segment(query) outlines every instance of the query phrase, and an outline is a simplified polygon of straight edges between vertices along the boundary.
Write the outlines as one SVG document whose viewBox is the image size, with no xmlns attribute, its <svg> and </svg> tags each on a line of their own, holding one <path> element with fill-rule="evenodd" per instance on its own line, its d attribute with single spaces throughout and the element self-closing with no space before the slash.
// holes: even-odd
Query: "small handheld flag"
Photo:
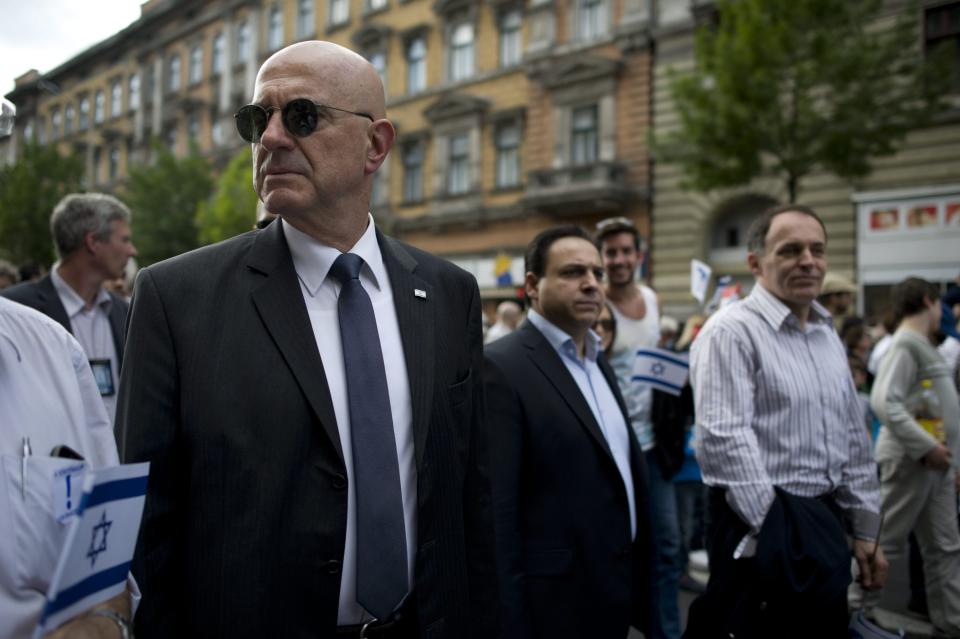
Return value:
<svg viewBox="0 0 960 639">
<path fill-rule="evenodd" d="M 149 462 L 106 468 L 85 473 L 83 493 L 77 515 L 71 522 L 47 595 L 46 603 L 33 637 L 38 639 L 78 614 L 123 592 L 134 552 L 144 505 L 149 469 Z"/>
<path fill-rule="evenodd" d="M 632 377 L 632 381 L 648 384 L 652 387 L 676 396 L 680 395 L 688 377 L 689 363 L 686 355 L 658 348 L 639 349 L 636 354 Z"/>
</svg>

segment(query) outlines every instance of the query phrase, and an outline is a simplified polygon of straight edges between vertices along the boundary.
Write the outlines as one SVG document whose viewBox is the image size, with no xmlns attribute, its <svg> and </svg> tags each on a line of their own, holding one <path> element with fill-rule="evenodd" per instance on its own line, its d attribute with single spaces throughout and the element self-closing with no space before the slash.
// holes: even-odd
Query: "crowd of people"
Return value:
<svg viewBox="0 0 960 639">
<path fill-rule="evenodd" d="M 0 527 L 18 531 L 0 549 L 0 637 L 30 636 L 43 607 L 57 553 L 66 529 L 47 507 L 64 447 L 93 468 L 150 461 L 146 503 L 125 592 L 82 613 L 54 631 L 56 637 L 287 637 L 624 639 L 633 627 L 649 638 L 849 636 L 850 596 L 871 619 L 892 562 L 905 558 L 912 532 L 928 615 L 939 636 L 960 637 L 960 523 L 958 519 L 960 408 L 957 397 L 959 293 L 910 276 L 894 287 L 884 330 L 850 316 L 855 286 L 827 272 L 827 231 L 815 210 L 795 203 L 773 208 L 754 220 L 748 234 L 748 264 L 756 282 L 746 297 L 681 321 L 662 315 L 657 293 L 639 278 L 647 246 L 633 220 L 614 216 L 589 229 L 562 225 L 541 231 L 526 248 L 523 305 L 505 300 L 484 332 L 478 284 L 465 270 L 381 233 L 369 211 L 374 176 L 396 140 L 378 73 L 365 59 L 332 42 L 302 42 L 277 51 L 258 71 L 252 102 L 236 113 L 238 134 L 253 147 L 253 181 L 265 211 L 276 217 L 250 233 L 149 266 L 137 275 L 132 301 L 112 291 L 135 255 L 127 206 L 108 194 L 71 194 L 52 211 L 51 228 L 59 259 L 46 275 L 0 291 L 0 410 L 8 508 L 0 509 Z M 689 552 L 702 546 L 710 558 L 706 585 L 689 575 Z M 657 385 L 667 367 L 690 368 L 685 383 Z M 698 592 L 682 629 L 679 588 Z M 21 277 L 0 263 L 0 277 Z"/>
</svg>

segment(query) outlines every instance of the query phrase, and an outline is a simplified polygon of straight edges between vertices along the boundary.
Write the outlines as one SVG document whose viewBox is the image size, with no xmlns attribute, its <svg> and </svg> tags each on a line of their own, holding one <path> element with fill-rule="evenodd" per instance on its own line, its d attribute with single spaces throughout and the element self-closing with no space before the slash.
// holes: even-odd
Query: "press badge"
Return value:
<svg viewBox="0 0 960 639">
<path fill-rule="evenodd" d="M 111 361 L 108 359 L 91 359 L 89 362 L 101 396 L 111 396 L 115 394 L 114 382 L 113 381 Z"/>
<path fill-rule="evenodd" d="M 53 501 L 52 506 L 52 513 L 57 520 L 62 523 L 77 513 L 82 493 L 83 481 L 86 466 L 85 462 L 78 462 L 59 468 L 53 472 L 51 493 Z"/>
</svg>

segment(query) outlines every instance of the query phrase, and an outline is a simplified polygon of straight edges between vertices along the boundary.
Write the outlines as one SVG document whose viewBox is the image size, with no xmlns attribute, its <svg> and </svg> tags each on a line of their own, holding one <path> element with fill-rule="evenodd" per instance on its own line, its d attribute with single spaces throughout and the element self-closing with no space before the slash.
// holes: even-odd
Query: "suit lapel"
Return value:
<svg viewBox="0 0 960 639">
<path fill-rule="evenodd" d="M 251 296 L 254 304 L 267 330 L 273 339 L 336 450 L 342 461 L 343 455 L 335 414 L 323 367 L 292 259 L 279 220 L 257 235 L 247 259 L 247 265 L 255 279 Z"/>
<path fill-rule="evenodd" d="M 532 323 L 527 320 L 520 329 L 524 335 L 523 343 L 529 350 L 529 355 L 534 364 L 540 369 L 578 419 L 589 435 L 602 449 L 613 463 L 613 457 L 605 438 L 578 386 L 555 349 Z"/>
<path fill-rule="evenodd" d="M 389 277 L 400 331 L 410 390 L 415 453 L 418 467 L 422 464 L 431 417 L 431 403 L 434 381 L 435 309 L 437 302 L 434 296 L 434 289 L 414 272 L 418 263 L 400 244 L 382 234 L 378 228 L 377 236 L 386 269 Z M 419 289 L 424 295 L 415 294 Z"/>
<path fill-rule="evenodd" d="M 125 326 L 128 307 L 126 302 L 118 296 L 110 292 L 111 302 L 109 320 L 111 327 L 111 331 L 116 351 L 118 364 L 118 374 L 123 361 Z"/>
<path fill-rule="evenodd" d="M 70 320 L 53 284 L 51 275 L 47 275 L 37 284 L 38 310 L 61 324 L 72 334 L 72 326 Z"/>
</svg>

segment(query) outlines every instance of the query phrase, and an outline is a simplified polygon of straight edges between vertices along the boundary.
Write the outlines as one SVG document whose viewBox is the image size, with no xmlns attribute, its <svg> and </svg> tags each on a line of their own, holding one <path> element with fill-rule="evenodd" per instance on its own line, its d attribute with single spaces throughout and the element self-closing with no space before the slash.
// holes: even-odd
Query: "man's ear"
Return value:
<svg viewBox="0 0 960 639">
<path fill-rule="evenodd" d="M 96 238 L 96 233 L 92 231 L 85 233 L 83 242 L 85 249 L 91 254 L 96 254 L 97 244 L 98 246 L 99 242 Z"/>
<path fill-rule="evenodd" d="M 758 276 L 762 275 L 762 270 L 760 264 L 760 258 L 761 256 L 754 252 L 748 252 L 747 257 L 747 262 L 751 272 L 754 276 Z"/>
<path fill-rule="evenodd" d="M 524 286 L 526 297 L 532 302 L 537 301 L 539 296 L 538 294 L 537 285 L 540 279 L 532 272 L 525 273 Z"/>
<path fill-rule="evenodd" d="M 377 120 L 369 126 L 369 130 L 368 134 L 370 143 L 367 151 L 366 166 L 368 173 L 372 173 L 376 171 L 385 160 L 394 143 L 396 135 L 395 129 L 390 121 L 384 118 Z"/>
</svg>

